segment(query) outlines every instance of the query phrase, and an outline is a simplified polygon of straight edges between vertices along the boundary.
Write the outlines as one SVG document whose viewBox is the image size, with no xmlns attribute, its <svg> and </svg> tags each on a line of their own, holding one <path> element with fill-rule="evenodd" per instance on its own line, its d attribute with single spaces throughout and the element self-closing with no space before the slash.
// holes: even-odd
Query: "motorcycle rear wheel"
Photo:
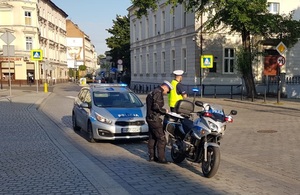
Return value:
<svg viewBox="0 0 300 195">
<path fill-rule="evenodd" d="M 180 149 L 173 148 L 175 147 L 173 146 L 172 145 L 171 152 L 171 158 L 172 158 L 174 163 L 181 163 L 185 158 L 185 154 L 180 151 Z"/>
<path fill-rule="evenodd" d="M 202 165 L 202 172 L 205 177 L 210 178 L 214 176 L 217 172 L 219 167 L 220 161 L 220 149 L 219 147 L 209 146 L 207 149 L 207 161 L 205 162 L 203 158 Z"/>
</svg>

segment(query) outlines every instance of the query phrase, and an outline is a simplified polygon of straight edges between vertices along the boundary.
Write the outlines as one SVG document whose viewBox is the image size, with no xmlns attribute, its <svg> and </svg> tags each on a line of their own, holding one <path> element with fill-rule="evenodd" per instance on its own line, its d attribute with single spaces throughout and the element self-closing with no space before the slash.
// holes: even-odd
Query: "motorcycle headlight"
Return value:
<svg viewBox="0 0 300 195">
<path fill-rule="evenodd" d="M 97 121 L 108 124 L 112 124 L 112 121 L 95 112 L 95 116 Z"/>
<path fill-rule="evenodd" d="M 209 122 L 209 126 L 212 131 L 218 131 L 218 126 L 215 124 L 211 122 Z"/>
</svg>

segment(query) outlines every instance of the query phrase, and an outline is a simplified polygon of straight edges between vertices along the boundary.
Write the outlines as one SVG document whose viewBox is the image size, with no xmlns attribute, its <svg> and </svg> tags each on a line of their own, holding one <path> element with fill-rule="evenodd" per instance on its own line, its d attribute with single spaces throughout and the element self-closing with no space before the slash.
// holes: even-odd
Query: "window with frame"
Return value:
<svg viewBox="0 0 300 195">
<path fill-rule="evenodd" d="M 149 55 L 147 52 L 146 57 L 146 74 L 150 73 L 149 72 Z"/>
<path fill-rule="evenodd" d="M 268 4 L 268 8 L 269 12 L 275 14 L 279 14 L 279 8 L 280 4 L 276 2 L 269 2 Z"/>
<path fill-rule="evenodd" d="M 162 65 L 161 68 L 161 72 L 164 73 L 166 72 L 166 59 L 165 52 L 164 50 L 161 54 L 161 59 L 162 63 L 161 61 Z"/>
<path fill-rule="evenodd" d="M 182 51 L 182 70 L 185 72 L 187 72 L 187 55 L 186 48 L 183 48 Z"/>
<path fill-rule="evenodd" d="M 153 53 L 153 73 L 156 73 L 157 71 L 157 53 Z"/>
<path fill-rule="evenodd" d="M 156 15 L 153 15 L 153 36 L 156 36 L 157 30 L 157 26 Z"/>
<path fill-rule="evenodd" d="M 225 48 L 224 51 L 224 67 L 223 69 L 225 74 L 227 73 L 232 74 L 230 73 L 234 73 L 234 69 L 235 55 L 235 50 L 232 48 Z"/>
<path fill-rule="evenodd" d="M 175 30 L 175 9 L 173 9 L 171 15 L 170 20 L 171 18 L 170 25 L 170 30 L 173 31 Z"/>
<path fill-rule="evenodd" d="M 165 11 L 162 11 L 162 15 L 161 19 L 162 21 L 161 26 L 162 24 L 161 29 L 161 34 L 165 33 Z"/>
<path fill-rule="evenodd" d="M 145 38 L 148 38 L 149 36 L 149 29 L 150 31 L 149 24 L 149 20 L 147 16 L 145 24 L 145 30 L 146 28 L 145 33 Z"/>
<path fill-rule="evenodd" d="M 142 69 L 142 65 L 143 59 L 142 61 L 143 56 L 141 55 L 140 54 L 139 63 L 139 73 L 142 74 L 143 73 Z"/>
<path fill-rule="evenodd" d="M 26 50 L 28 51 L 32 50 L 32 48 L 33 42 L 32 37 L 26 37 Z"/>
<path fill-rule="evenodd" d="M 176 64 L 175 57 L 175 50 L 173 50 L 175 49 L 171 50 L 171 57 L 172 67 L 172 71 L 174 71 L 176 67 L 176 66 L 175 62 Z"/>
<path fill-rule="evenodd" d="M 134 22 L 133 29 L 133 42 L 134 42 L 139 39 L 138 38 L 136 35 L 137 31 L 136 25 Z"/>
<path fill-rule="evenodd" d="M 137 74 L 137 59 L 136 58 L 138 57 L 134 56 L 134 68 L 133 66 L 134 70 L 134 74 Z"/>
<path fill-rule="evenodd" d="M 32 22 L 30 21 L 32 20 L 31 17 L 31 12 L 29 11 L 25 11 L 24 15 L 25 13 L 25 25 L 31 25 Z"/>
<path fill-rule="evenodd" d="M 142 21 L 140 21 L 139 24 L 139 40 L 142 40 Z"/>
<path fill-rule="evenodd" d="M 182 25 L 184 25 L 181 27 L 186 27 L 187 25 L 187 14 L 185 6 L 183 6 L 183 20 L 182 23 L 183 21 Z"/>
</svg>

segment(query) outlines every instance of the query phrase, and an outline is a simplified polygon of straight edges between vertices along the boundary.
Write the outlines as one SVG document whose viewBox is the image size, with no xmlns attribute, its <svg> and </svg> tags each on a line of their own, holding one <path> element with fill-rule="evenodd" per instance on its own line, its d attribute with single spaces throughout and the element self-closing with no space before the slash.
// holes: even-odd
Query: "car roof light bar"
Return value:
<svg viewBox="0 0 300 195">
<path fill-rule="evenodd" d="M 127 87 L 127 84 L 91 84 L 89 85 L 95 88 L 98 87 Z"/>
</svg>

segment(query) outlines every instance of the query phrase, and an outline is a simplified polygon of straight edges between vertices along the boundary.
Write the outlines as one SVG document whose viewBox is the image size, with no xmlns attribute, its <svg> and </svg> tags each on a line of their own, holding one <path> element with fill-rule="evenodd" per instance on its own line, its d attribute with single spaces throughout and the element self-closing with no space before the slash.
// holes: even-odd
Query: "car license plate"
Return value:
<svg viewBox="0 0 300 195">
<path fill-rule="evenodd" d="M 133 133 L 140 132 L 140 127 L 132 127 L 128 128 L 121 128 L 122 133 Z"/>
</svg>

